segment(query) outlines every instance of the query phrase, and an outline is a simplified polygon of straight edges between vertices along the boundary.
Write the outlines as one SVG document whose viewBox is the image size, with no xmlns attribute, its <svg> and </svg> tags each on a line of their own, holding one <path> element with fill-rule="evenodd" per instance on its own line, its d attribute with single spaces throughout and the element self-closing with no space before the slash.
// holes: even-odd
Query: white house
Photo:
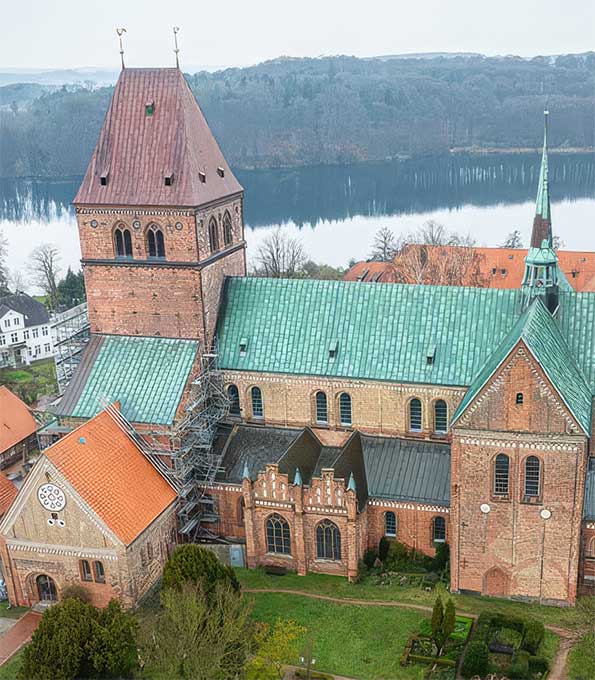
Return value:
<svg viewBox="0 0 595 680">
<path fill-rule="evenodd" d="M 50 327 L 49 315 L 44 305 L 26 294 L 17 294 L 0 297 L 0 367 L 16 367 L 23 364 L 27 365 L 36 360 L 53 357 L 54 350 Z"/>
</svg>

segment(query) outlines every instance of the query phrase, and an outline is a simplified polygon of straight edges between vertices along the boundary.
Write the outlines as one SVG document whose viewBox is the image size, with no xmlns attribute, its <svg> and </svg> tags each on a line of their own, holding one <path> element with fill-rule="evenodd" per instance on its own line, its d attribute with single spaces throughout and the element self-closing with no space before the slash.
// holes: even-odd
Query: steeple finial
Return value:
<svg viewBox="0 0 595 680">
<path fill-rule="evenodd" d="M 302 486 L 302 478 L 301 473 L 298 466 L 296 469 L 294 479 L 294 485 L 297 486 Z"/>
<path fill-rule="evenodd" d="M 174 38 L 174 42 L 175 46 L 174 50 L 176 62 L 176 68 L 180 69 L 179 68 L 179 51 L 177 38 L 177 34 L 180 30 L 179 27 L 175 26 L 173 28 Z"/>
<path fill-rule="evenodd" d="M 116 32 L 119 38 L 119 42 L 121 61 L 121 66 L 123 70 L 125 68 L 124 57 L 124 51 L 123 46 L 122 35 L 126 32 L 126 28 L 118 28 L 117 27 Z"/>
<path fill-rule="evenodd" d="M 352 490 L 350 491 L 356 492 L 356 484 L 353 472 L 351 472 L 347 488 L 347 490 Z"/>
<path fill-rule="evenodd" d="M 531 241 L 531 247 L 540 248 L 544 240 L 547 240 L 550 246 L 553 244 L 551 221 L 548 168 L 548 126 L 549 112 L 546 107 L 544 114 L 544 139 L 540 173 L 536 204 L 536 211 L 533 226 Z"/>
<path fill-rule="evenodd" d="M 250 474 L 249 472 L 247 460 L 246 460 L 244 464 L 243 472 L 242 477 L 244 479 L 250 479 Z"/>
</svg>

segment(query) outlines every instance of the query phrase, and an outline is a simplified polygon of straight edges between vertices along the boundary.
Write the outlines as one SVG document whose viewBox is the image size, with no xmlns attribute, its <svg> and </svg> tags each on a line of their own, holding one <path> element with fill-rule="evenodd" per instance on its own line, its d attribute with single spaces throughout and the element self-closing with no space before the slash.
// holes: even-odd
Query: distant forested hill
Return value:
<svg viewBox="0 0 595 680">
<path fill-rule="evenodd" d="M 254 66 L 193 75 L 187 77 L 231 164 L 237 167 L 260 167 L 364 161 L 445 151 L 454 147 L 511 148 L 540 146 L 542 134 L 542 112 L 547 99 L 551 115 L 551 146 L 585 148 L 594 146 L 594 91 L 595 53 L 526 59 L 515 58 L 486 58 L 479 56 L 359 59 L 350 57 L 310 59 L 282 58 Z M 12 92 L 0 93 L 4 105 L 0 113 L 0 176 L 66 176 L 84 173 L 111 95 L 111 88 L 92 89 L 78 86 L 45 93 L 33 100 L 6 102 Z"/>
</svg>

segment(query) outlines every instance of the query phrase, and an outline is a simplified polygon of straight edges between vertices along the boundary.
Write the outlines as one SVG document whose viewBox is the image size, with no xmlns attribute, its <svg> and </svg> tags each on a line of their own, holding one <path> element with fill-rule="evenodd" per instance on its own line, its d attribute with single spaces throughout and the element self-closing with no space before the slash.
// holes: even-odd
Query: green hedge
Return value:
<svg viewBox="0 0 595 680">
<path fill-rule="evenodd" d="M 525 634 L 521 646 L 522 649 L 527 651 L 532 655 L 536 654 L 543 639 L 545 632 L 544 624 L 541 621 L 529 620 L 525 622 Z"/>
<path fill-rule="evenodd" d="M 456 661 L 443 657 L 433 657 L 420 655 L 410 654 L 408 658 L 412 661 L 418 661 L 418 662 L 447 667 L 456 667 Z"/>
<path fill-rule="evenodd" d="M 511 666 L 508 673 L 510 677 L 515 680 L 521 680 L 530 678 L 532 674 L 529 667 L 530 654 L 526 651 L 517 651 L 513 657 Z"/>
<path fill-rule="evenodd" d="M 489 651 L 485 640 L 481 639 L 477 640 L 475 639 L 468 645 L 461 669 L 462 677 L 470 678 L 476 675 L 483 677 L 488 673 L 489 667 Z"/>
</svg>

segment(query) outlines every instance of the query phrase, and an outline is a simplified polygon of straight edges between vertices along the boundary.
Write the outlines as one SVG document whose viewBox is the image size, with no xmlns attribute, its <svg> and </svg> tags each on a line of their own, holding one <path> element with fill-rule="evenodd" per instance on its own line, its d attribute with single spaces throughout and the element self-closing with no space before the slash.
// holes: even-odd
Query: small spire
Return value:
<svg viewBox="0 0 595 680">
<path fill-rule="evenodd" d="M 347 490 L 352 490 L 350 491 L 356 492 L 356 484 L 353 472 L 351 472 L 347 488 Z"/>
<path fill-rule="evenodd" d="M 536 209 L 531 240 L 531 247 L 540 248 L 542 244 L 543 240 L 547 240 L 551 247 L 553 241 L 552 236 L 549 188 L 548 165 L 548 126 L 549 112 L 546 108 L 544 112 L 544 137 L 542 157 L 539 180 L 536 204 Z"/>
<path fill-rule="evenodd" d="M 302 477 L 298 466 L 296 469 L 294 479 L 294 485 L 297 486 L 302 486 Z"/>
<path fill-rule="evenodd" d="M 244 479 L 250 479 L 250 475 L 247 461 L 245 461 L 244 466 L 242 477 Z"/>
<path fill-rule="evenodd" d="M 118 28 L 117 27 L 116 32 L 119 38 L 119 42 L 121 61 L 121 66 L 123 70 L 125 68 L 124 57 L 124 51 L 123 46 L 122 35 L 126 32 L 126 28 Z"/>
<path fill-rule="evenodd" d="M 177 34 L 180 30 L 179 27 L 175 26 L 173 28 L 174 38 L 174 42 L 175 46 L 174 50 L 176 62 L 176 68 L 180 69 L 179 68 L 179 51 L 177 38 Z"/>
</svg>

